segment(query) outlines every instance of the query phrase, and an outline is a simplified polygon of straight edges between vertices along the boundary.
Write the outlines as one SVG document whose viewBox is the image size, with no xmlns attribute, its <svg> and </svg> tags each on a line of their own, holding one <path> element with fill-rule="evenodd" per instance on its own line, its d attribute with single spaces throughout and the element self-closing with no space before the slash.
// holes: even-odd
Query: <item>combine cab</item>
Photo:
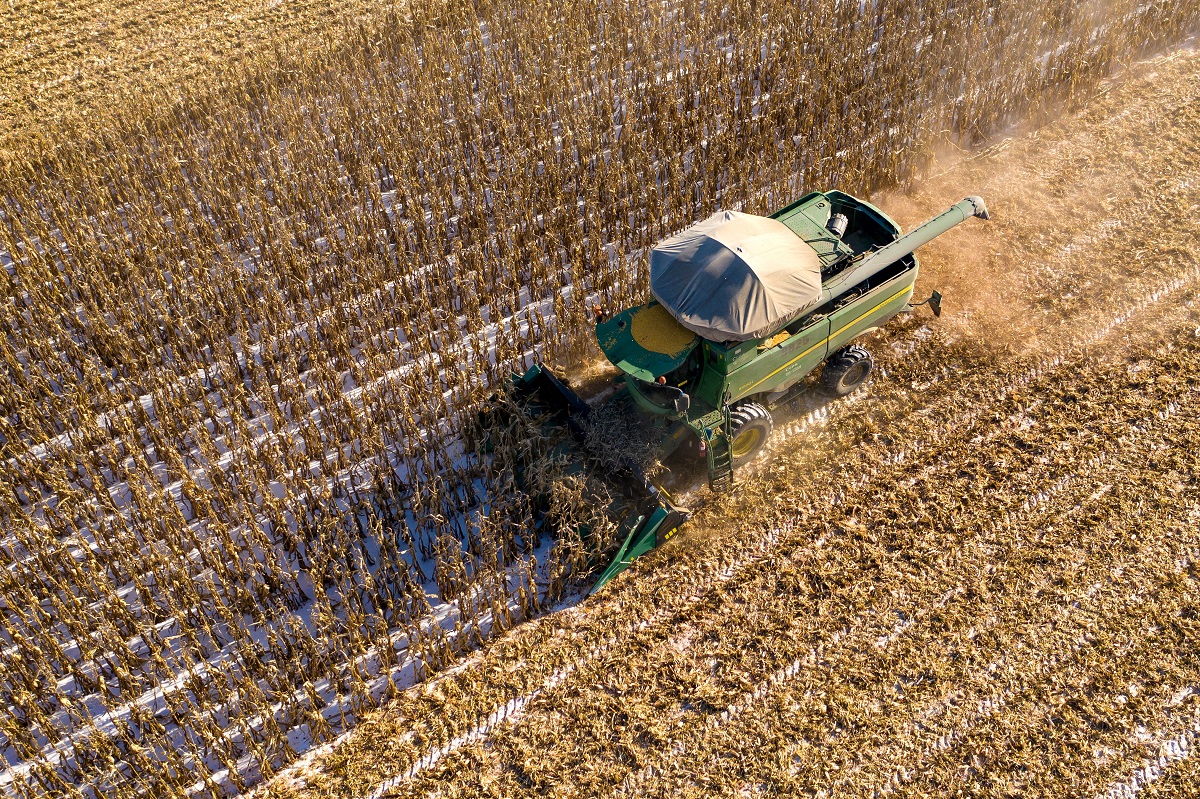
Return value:
<svg viewBox="0 0 1200 799">
<path fill-rule="evenodd" d="M 824 364 L 819 383 L 831 396 L 845 396 L 864 383 L 874 367 L 869 351 L 851 342 L 909 307 L 919 266 L 913 250 L 972 216 L 989 218 L 981 198 L 969 197 L 905 235 L 891 218 L 870 204 L 841 192 L 812 193 L 769 217 L 722 211 L 659 244 L 651 253 L 650 302 L 609 315 L 597 308 L 596 338 L 603 353 L 622 373 L 605 403 L 631 403 L 650 422 L 661 459 L 683 446 L 691 446 L 707 460 L 709 487 L 718 494 L 732 489 L 734 471 L 757 455 L 772 433 L 771 409 L 795 397 L 805 377 Z M 593 587 L 593 593 L 640 555 L 668 540 L 689 516 L 632 463 L 623 463 L 612 476 L 634 500 L 620 509 L 623 544 Z M 516 392 L 531 399 L 531 407 L 566 421 L 579 443 L 586 444 L 596 410 L 546 369 L 537 366 L 513 380 Z M 930 298 L 935 315 L 940 313 L 940 294 Z"/>
</svg>

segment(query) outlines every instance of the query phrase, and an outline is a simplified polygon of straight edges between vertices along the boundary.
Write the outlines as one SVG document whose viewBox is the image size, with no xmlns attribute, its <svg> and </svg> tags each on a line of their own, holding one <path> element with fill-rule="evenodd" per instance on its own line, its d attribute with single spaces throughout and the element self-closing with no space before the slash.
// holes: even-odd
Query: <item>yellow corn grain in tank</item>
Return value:
<svg viewBox="0 0 1200 799">
<path fill-rule="evenodd" d="M 782 343 L 792 335 L 787 329 L 781 331 L 770 338 L 764 341 L 759 345 L 759 349 L 762 350 L 768 349 Z"/>
<path fill-rule="evenodd" d="M 693 341 L 695 334 L 678 323 L 662 305 L 656 303 L 644 307 L 633 316 L 631 322 L 632 335 L 637 344 L 647 351 L 673 356 L 679 353 Z"/>
</svg>

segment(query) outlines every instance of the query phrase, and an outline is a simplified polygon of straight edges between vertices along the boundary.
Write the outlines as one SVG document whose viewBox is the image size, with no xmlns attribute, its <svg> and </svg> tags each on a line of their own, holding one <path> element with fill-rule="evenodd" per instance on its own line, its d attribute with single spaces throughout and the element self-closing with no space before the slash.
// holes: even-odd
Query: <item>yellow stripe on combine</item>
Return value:
<svg viewBox="0 0 1200 799">
<path fill-rule="evenodd" d="M 814 350 L 832 339 L 867 316 L 906 293 L 912 290 L 912 286 L 907 286 L 899 292 L 886 299 L 841 327 L 826 338 L 807 349 L 764 377 L 747 387 L 746 391 L 754 388 L 790 366 Z"/>
</svg>

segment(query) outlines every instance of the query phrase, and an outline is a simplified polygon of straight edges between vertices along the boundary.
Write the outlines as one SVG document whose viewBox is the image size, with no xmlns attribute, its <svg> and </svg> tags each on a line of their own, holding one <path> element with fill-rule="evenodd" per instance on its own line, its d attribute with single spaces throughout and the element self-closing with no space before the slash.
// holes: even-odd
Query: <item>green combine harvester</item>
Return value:
<svg viewBox="0 0 1200 799">
<path fill-rule="evenodd" d="M 597 307 L 596 339 L 603 353 L 622 373 L 604 402 L 630 402 L 654 423 L 661 459 L 686 446 L 707 461 L 708 483 L 715 493 L 731 491 L 734 471 L 755 457 L 772 433 L 772 409 L 803 392 L 803 378 L 823 365 L 819 384 L 828 395 L 845 396 L 864 383 L 874 367 L 871 354 L 853 341 L 910 307 L 919 265 L 914 250 L 970 217 L 989 218 L 985 204 L 979 196 L 965 199 L 906 234 L 884 211 L 840 191 L 813 192 L 767 218 L 725 210 L 659 243 L 652 251 L 650 265 L 651 302 L 610 315 Z M 640 556 L 670 539 L 690 515 L 631 463 L 620 478 L 633 500 L 620 508 L 622 546 L 592 588 L 593 593 Z M 581 445 L 595 409 L 548 370 L 538 364 L 514 380 L 515 391 L 538 413 L 552 419 L 565 419 Z M 940 293 L 925 301 L 940 315 Z"/>
</svg>

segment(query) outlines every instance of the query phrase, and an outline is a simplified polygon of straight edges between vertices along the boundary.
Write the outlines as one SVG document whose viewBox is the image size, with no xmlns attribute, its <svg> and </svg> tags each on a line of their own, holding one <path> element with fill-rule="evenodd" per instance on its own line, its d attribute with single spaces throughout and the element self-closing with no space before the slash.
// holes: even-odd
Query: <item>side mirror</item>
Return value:
<svg viewBox="0 0 1200 799">
<path fill-rule="evenodd" d="M 682 393 L 674 399 L 674 408 L 676 413 L 683 414 L 689 410 L 690 406 L 690 398 L 688 394 L 680 392 Z"/>
</svg>

